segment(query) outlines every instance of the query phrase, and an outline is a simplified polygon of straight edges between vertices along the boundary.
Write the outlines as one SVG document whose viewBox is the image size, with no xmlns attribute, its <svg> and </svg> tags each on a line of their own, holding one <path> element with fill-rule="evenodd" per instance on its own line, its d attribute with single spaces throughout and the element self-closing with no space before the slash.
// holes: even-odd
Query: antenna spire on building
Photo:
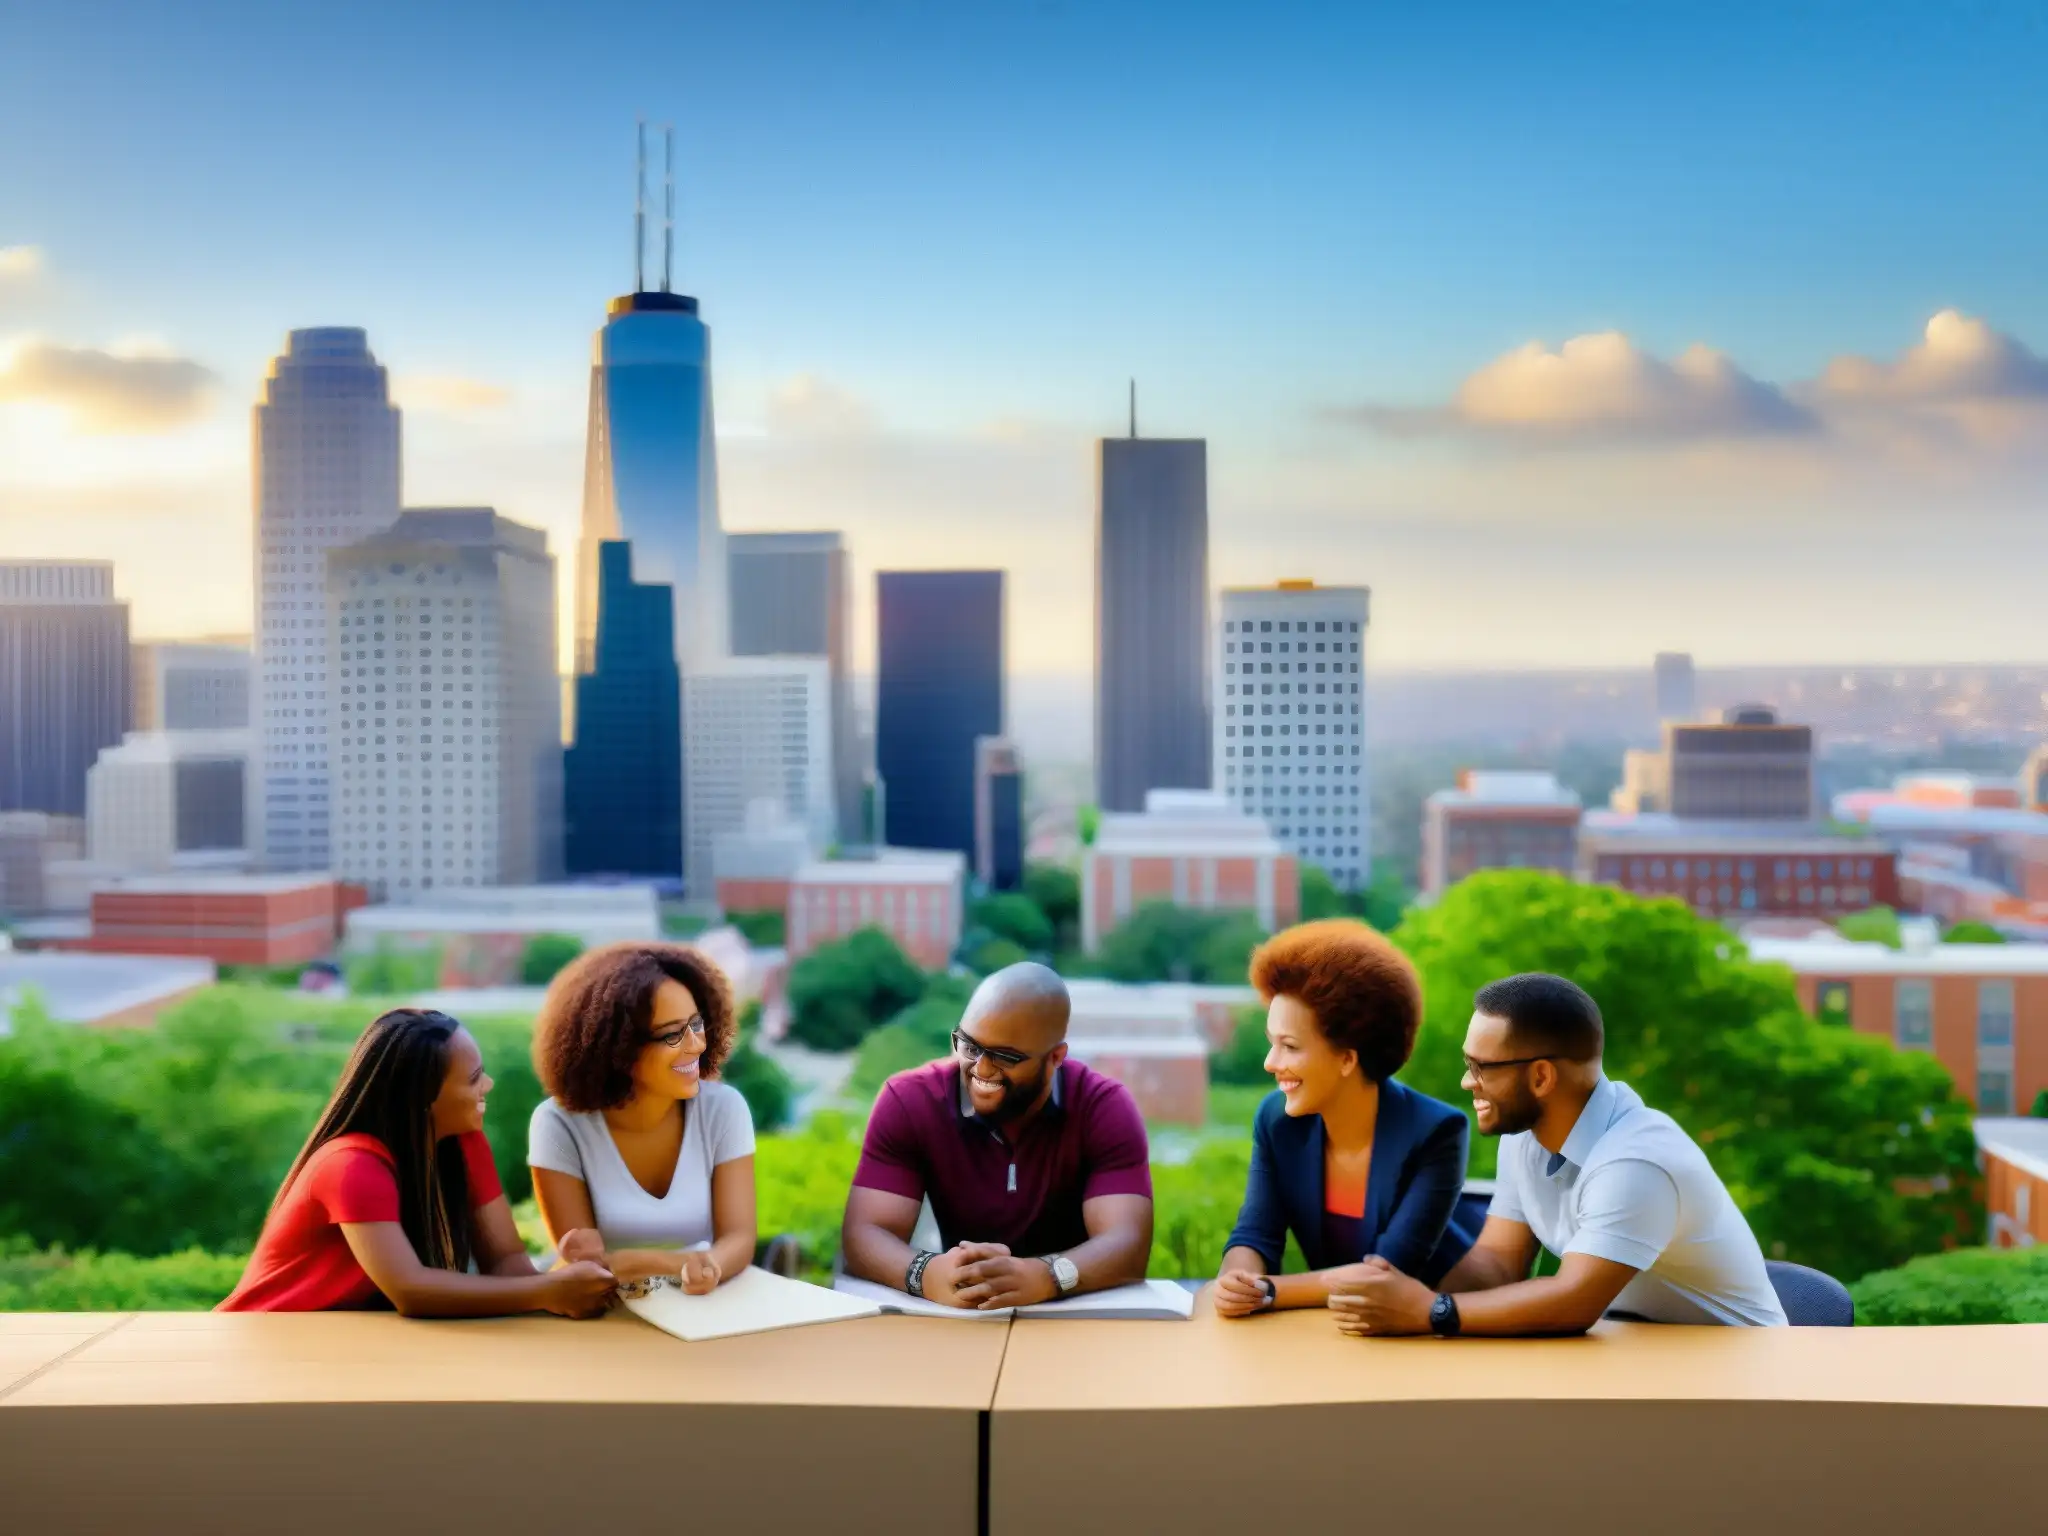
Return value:
<svg viewBox="0 0 2048 1536">
<path fill-rule="evenodd" d="M 664 124 L 666 158 L 665 163 L 665 196 L 662 292 L 671 293 L 674 235 L 675 193 L 674 158 L 674 130 L 672 124 Z"/>
<path fill-rule="evenodd" d="M 1132 378 L 1129 385 L 1129 434 L 1132 439 L 1136 439 L 1138 435 L 1137 427 L 1135 378 Z"/>
<path fill-rule="evenodd" d="M 646 172 L 646 151 L 645 118 L 636 119 L 637 136 L 635 219 L 634 288 L 635 293 L 644 290 L 644 239 Z"/>
</svg>

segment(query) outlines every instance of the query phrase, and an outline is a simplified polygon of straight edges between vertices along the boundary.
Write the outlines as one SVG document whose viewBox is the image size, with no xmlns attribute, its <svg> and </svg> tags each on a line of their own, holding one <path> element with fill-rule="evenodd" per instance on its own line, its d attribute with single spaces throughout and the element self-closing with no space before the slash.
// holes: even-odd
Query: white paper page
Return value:
<svg viewBox="0 0 2048 1536">
<path fill-rule="evenodd" d="M 626 1300 L 622 1305 L 644 1321 L 676 1337 L 694 1342 L 876 1315 L 882 1310 L 871 1302 L 750 1267 L 708 1295 L 692 1297 L 673 1287 L 659 1287 L 645 1296 Z"/>
<path fill-rule="evenodd" d="M 1149 1281 L 1017 1309 L 964 1309 L 940 1305 L 869 1281 L 843 1275 L 834 1280 L 837 1293 L 871 1302 L 886 1311 L 959 1320 L 989 1320 L 1009 1317 L 1144 1320 L 1185 1320 L 1192 1315 L 1193 1295 L 1170 1281 Z"/>
</svg>

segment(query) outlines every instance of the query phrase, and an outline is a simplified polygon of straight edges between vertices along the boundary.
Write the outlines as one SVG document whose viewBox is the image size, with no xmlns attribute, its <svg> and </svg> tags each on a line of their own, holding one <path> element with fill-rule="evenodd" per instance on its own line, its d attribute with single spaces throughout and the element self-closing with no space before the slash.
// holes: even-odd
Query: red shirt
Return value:
<svg viewBox="0 0 2048 1536">
<path fill-rule="evenodd" d="M 894 1076 L 884 1085 L 871 1114 L 853 1184 L 915 1199 L 929 1198 L 945 1245 L 966 1241 L 1003 1243 L 1016 1255 L 1037 1256 L 1061 1252 L 1087 1240 L 1081 1209 L 1084 1200 L 1113 1195 L 1152 1196 L 1146 1130 L 1134 1100 L 1124 1085 L 1070 1058 L 1059 1068 L 1050 1097 L 1013 1143 L 972 1112 L 956 1062 L 948 1058 Z"/>
<path fill-rule="evenodd" d="M 264 1227 L 241 1282 L 216 1311 L 311 1311 L 378 1306 L 384 1299 L 349 1247 L 340 1225 L 400 1221 L 401 1203 L 394 1156 L 377 1137 L 361 1133 L 338 1136 L 317 1149 L 298 1173 Z M 472 1208 L 481 1208 L 502 1195 L 502 1188 L 486 1137 L 479 1131 L 461 1136 Z"/>
</svg>

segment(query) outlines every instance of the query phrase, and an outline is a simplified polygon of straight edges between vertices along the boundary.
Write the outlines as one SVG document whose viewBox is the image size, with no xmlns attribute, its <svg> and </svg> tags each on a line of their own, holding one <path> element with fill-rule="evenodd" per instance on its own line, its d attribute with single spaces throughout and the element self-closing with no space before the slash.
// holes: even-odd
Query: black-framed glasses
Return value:
<svg viewBox="0 0 2048 1536">
<path fill-rule="evenodd" d="M 1463 1056 L 1463 1063 L 1467 1073 L 1476 1078 L 1489 1071 L 1507 1067 L 1530 1065 L 1542 1061 L 1554 1059 L 1547 1054 L 1525 1058 L 1518 1058 L 1489 1061 L 1480 1061 L 1469 1056 Z"/>
<path fill-rule="evenodd" d="M 707 1023 L 700 1014 L 678 1025 L 673 1025 L 651 1037 L 653 1043 L 669 1049 L 679 1047 L 687 1035 L 694 1035 L 700 1039 L 707 1038 Z"/>
<path fill-rule="evenodd" d="M 956 1057 L 971 1068 L 985 1057 L 1002 1070 L 1009 1071 L 1026 1065 L 1033 1059 L 1032 1055 L 1008 1049 L 983 1045 L 956 1027 L 951 1036 L 953 1051 Z"/>
</svg>

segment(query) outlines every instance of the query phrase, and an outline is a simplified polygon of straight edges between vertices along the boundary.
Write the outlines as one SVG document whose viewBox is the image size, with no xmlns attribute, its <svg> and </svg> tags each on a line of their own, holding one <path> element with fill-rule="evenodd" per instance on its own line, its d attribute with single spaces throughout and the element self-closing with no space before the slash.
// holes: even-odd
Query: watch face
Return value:
<svg viewBox="0 0 2048 1536">
<path fill-rule="evenodd" d="M 1079 1278 L 1077 1268 L 1069 1258 L 1062 1256 L 1055 1259 L 1053 1266 L 1056 1281 L 1061 1291 L 1071 1290 L 1077 1283 Z"/>
</svg>

